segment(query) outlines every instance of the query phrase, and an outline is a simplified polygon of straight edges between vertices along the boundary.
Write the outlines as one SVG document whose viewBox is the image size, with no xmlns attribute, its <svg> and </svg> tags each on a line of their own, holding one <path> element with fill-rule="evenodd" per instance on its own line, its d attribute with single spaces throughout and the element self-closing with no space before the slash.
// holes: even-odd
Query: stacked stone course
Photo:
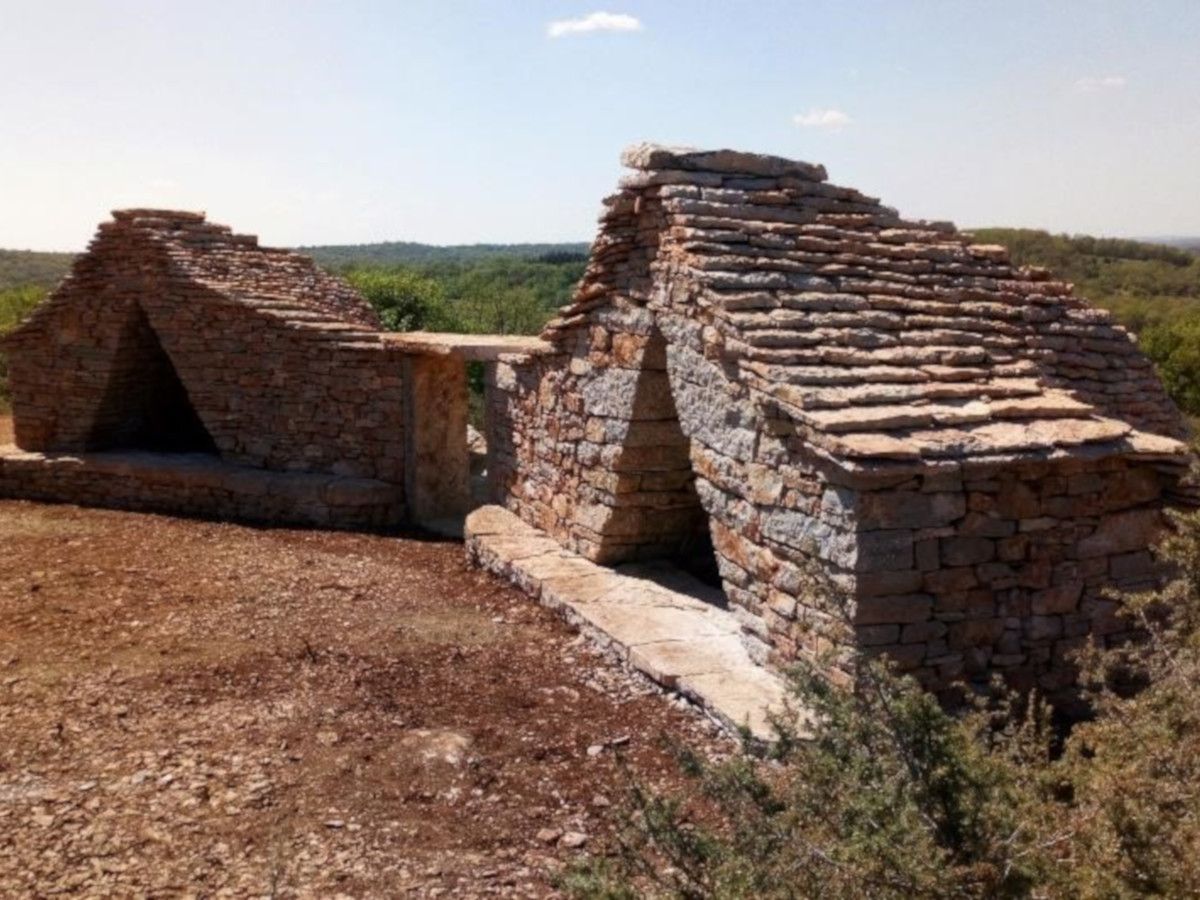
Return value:
<svg viewBox="0 0 1200 900">
<path fill-rule="evenodd" d="M 549 352 L 501 359 L 490 391 L 493 418 L 509 421 L 512 433 L 495 455 L 504 501 L 514 512 L 590 559 L 608 562 L 663 554 L 689 541 L 707 523 L 725 591 L 756 654 L 780 662 L 831 651 L 836 675 L 846 675 L 852 647 L 887 654 L 936 690 L 999 670 L 1014 683 L 1059 693 L 1074 680 L 1067 655 L 1090 637 L 1111 643 L 1129 635 L 1105 589 L 1149 586 L 1156 574 L 1148 551 L 1188 461 L 1181 419 L 1128 334 L 1044 271 L 1011 266 L 1004 248 L 977 244 L 945 223 L 913 222 L 854 190 L 830 185 L 821 166 L 733 151 L 697 152 L 640 145 L 624 155 L 634 172 L 606 202 L 588 269 L 573 301 L 543 333 Z"/>
<path fill-rule="evenodd" d="M 253 470 L 330 477 L 323 479 L 264 479 L 285 500 L 268 502 L 264 491 L 229 491 L 212 468 L 209 494 L 157 477 L 139 488 L 133 475 L 113 479 L 103 464 L 89 474 L 49 464 L 53 477 L 34 475 L 30 458 L 0 461 L 0 494 L 265 519 L 368 526 L 398 522 L 404 509 L 406 391 L 402 375 L 403 354 L 385 344 L 374 312 L 356 292 L 297 253 L 258 247 L 256 239 L 206 221 L 202 214 L 153 210 L 125 210 L 103 225 L 66 280 L 7 341 L 17 446 L 25 450 L 60 456 L 135 449 L 138 429 L 162 411 L 151 408 L 165 380 L 179 380 L 177 402 L 192 407 L 222 463 Z M 355 479 L 376 485 L 357 514 L 321 499 L 322 492 Z M 181 463 L 191 481 L 195 465 Z"/>
</svg>

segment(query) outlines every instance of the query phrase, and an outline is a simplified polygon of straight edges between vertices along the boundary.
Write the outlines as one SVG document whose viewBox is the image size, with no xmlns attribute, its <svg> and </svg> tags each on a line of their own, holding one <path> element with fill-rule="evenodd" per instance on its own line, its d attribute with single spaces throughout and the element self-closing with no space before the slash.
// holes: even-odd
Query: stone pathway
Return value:
<svg viewBox="0 0 1200 900">
<path fill-rule="evenodd" d="M 784 710 L 787 691 L 780 675 L 755 663 L 740 638 L 740 627 L 731 612 L 702 598 L 720 599 L 720 593 L 678 570 L 661 564 L 644 564 L 613 569 L 597 565 L 569 551 L 542 532 L 501 507 L 485 505 L 469 515 L 464 529 L 468 555 L 480 566 L 507 579 L 547 607 L 557 611 L 589 637 L 618 654 L 632 666 L 662 686 L 682 694 L 728 726 L 747 727 L 754 737 L 765 741 L 774 738 L 768 714 Z"/>
</svg>

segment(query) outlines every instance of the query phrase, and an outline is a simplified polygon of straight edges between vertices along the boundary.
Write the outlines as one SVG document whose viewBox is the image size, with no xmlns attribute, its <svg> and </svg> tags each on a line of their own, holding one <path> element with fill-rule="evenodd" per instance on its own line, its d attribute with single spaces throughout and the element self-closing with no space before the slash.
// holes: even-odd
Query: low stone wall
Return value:
<svg viewBox="0 0 1200 900">
<path fill-rule="evenodd" d="M 194 213 L 135 210 L 116 213 L 99 231 L 70 274 L 19 330 L 6 337 L 17 444 L 27 450 L 74 453 L 147 447 L 129 439 L 126 426 L 163 413 L 146 407 L 160 374 L 147 365 L 155 356 L 176 374 L 189 403 L 223 459 L 228 462 L 282 472 L 304 472 L 377 479 L 400 485 L 405 482 L 405 389 L 400 368 L 405 353 L 385 346 L 370 305 L 345 284 L 321 271 L 311 260 L 289 251 L 259 247 L 254 236 L 239 235 Z"/>
<path fill-rule="evenodd" d="M 10 446 L 0 449 L 0 497 L 188 515 L 255 522 L 356 529 L 394 526 L 405 518 L 401 488 L 378 480 L 302 473 L 271 472 L 224 463 L 215 457 L 189 454 L 179 455 L 139 453 L 49 454 L 22 451 Z"/>
</svg>

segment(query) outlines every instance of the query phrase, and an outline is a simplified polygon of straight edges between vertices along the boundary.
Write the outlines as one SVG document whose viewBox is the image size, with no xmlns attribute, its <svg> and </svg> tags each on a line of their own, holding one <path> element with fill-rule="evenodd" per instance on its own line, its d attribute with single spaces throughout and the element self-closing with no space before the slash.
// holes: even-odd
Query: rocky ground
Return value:
<svg viewBox="0 0 1200 900">
<path fill-rule="evenodd" d="M 505 585 L 465 565 L 460 544 L 400 537 L 259 528 L 0 500 L 0 896 L 482 896 L 551 895 L 553 874 L 582 853 L 603 849 L 630 770 L 641 779 L 667 785 L 679 777 L 658 739 L 665 734 L 721 754 L 729 745 L 708 724 L 594 654 L 558 620 Z"/>
</svg>

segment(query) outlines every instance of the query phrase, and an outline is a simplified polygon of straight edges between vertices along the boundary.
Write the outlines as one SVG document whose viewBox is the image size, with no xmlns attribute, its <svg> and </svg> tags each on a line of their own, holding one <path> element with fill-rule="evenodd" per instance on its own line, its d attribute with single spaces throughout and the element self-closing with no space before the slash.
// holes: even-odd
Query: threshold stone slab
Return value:
<svg viewBox="0 0 1200 900">
<path fill-rule="evenodd" d="M 595 641 L 612 650 L 653 681 L 692 700 L 728 727 L 746 727 L 756 739 L 769 740 L 775 737 L 768 717 L 784 712 L 787 693 L 782 676 L 753 662 L 740 636 L 740 627 L 732 612 L 699 598 L 714 593 L 690 576 L 666 566 L 640 565 L 621 571 L 601 566 L 578 556 L 504 508 L 485 505 L 467 516 L 464 533 L 468 556 L 475 564 L 507 579 L 546 607 L 553 609 Z"/>
</svg>

